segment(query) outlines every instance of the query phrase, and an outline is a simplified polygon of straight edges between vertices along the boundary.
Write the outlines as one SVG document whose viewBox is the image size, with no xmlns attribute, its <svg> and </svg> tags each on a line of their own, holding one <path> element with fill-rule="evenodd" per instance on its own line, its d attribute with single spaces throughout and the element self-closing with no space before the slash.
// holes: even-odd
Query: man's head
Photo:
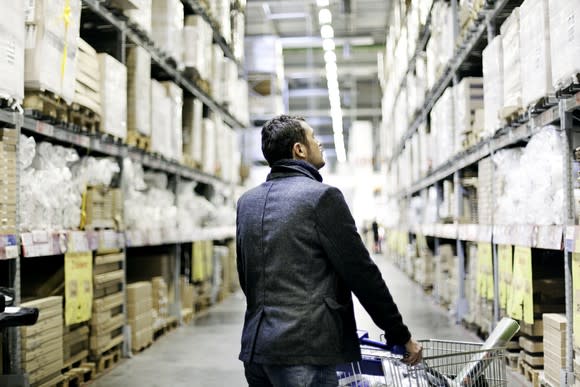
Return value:
<svg viewBox="0 0 580 387">
<path fill-rule="evenodd" d="M 320 143 L 315 139 L 313 130 L 305 121 L 303 117 L 280 115 L 267 122 L 263 127 L 261 132 L 262 140 L 262 151 L 270 167 L 277 161 L 283 159 L 300 159 L 308 162 L 318 169 L 322 168 L 325 164 L 325 162 Z"/>
</svg>

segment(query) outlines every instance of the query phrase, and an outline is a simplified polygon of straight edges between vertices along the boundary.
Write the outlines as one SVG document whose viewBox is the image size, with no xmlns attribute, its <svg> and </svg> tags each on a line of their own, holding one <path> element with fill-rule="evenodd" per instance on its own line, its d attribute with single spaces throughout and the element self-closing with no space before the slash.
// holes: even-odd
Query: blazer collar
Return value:
<svg viewBox="0 0 580 387">
<path fill-rule="evenodd" d="M 292 176 L 303 175 L 315 180 L 322 182 L 323 181 L 322 177 L 316 168 L 311 164 L 303 160 L 285 159 L 275 162 L 271 169 L 271 171 L 267 178 L 267 181 L 278 178 Z"/>
</svg>

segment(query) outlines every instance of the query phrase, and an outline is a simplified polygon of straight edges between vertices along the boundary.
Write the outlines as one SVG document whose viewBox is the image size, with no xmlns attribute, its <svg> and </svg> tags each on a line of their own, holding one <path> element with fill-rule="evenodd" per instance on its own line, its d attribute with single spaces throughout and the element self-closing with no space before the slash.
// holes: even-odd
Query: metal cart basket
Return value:
<svg viewBox="0 0 580 387">
<path fill-rule="evenodd" d="M 423 362 L 415 366 L 408 366 L 402 362 L 403 356 L 394 354 L 384 348 L 384 344 L 361 339 L 362 361 L 336 367 L 339 380 L 339 386 L 362 387 L 392 387 L 478 387 L 507 386 L 505 352 L 505 348 L 482 349 L 484 343 L 473 343 L 444 340 L 420 340 L 423 347 Z"/>
</svg>

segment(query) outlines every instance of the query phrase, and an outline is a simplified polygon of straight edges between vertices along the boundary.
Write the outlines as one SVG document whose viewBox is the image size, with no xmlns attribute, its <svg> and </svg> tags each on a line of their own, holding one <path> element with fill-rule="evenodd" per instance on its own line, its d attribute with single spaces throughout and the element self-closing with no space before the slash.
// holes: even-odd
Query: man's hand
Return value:
<svg viewBox="0 0 580 387">
<path fill-rule="evenodd" d="M 409 365 L 415 365 L 419 363 L 422 359 L 422 345 L 417 342 L 411 338 L 405 345 L 405 350 L 406 348 L 407 355 L 403 361 Z"/>
</svg>

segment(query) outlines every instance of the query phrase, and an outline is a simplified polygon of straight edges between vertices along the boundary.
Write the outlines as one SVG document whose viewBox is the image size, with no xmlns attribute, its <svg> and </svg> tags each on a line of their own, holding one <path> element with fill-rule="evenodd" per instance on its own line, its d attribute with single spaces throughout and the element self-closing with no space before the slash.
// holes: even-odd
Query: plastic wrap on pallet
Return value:
<svg viewBox="0 0 580 387">
<path fill-rule="evenodd" d="M 128 131 L 135 132 L 145 136 L 151 136 L 151 57 L 147 50 L 138 46 L 127 48 L 127 127 Z"/>
<path fill-rule="evenodd" d="M 215 173 L 216 157 L 216 132 L 214 120 L 210 118 L 204 118 L 202 123 L 203 129 L 203 143 L 202 166 L 202 170 L 205 172 L 213 175 Z"/>
<path fill-rule="evenodd" d="M 571 84 L 572 78 L 576 77 L 576 82 L 578 82 L 577 76 L 580 72 L 580 3 L 577 1 L 569 1 L 549 0 L 550 33 L 550 37 L 552 68 L 552 79 L 555 90 L 558 90 Z"/>
<path fill-rule="evenodd" d="M 151 80 L 151 150 L 168 158 L 172 158 L 171 151 L 172 143 L 170 134 L 168 136 L 168 125 L 171 121 L 171 101 L 169 97 L 167 97 L 164 85 L 155 80 Z"/>
<path fill-rule="evenodd" d="M 47 90 L 61 97 L 70 104 L 74 97 L 76 71 L 77 41 L 79 37 L 81 6 L 81 0 L 39 0 L 27 3 L 26 20 L 25 78 L 25 89 Z"/>
<path fill-rule="evenodd" d="M 138 8 L 129 10 L 124 10 L 124 14 L 141 29 L 146 32 L 150 34 L 152 25 L 152 0 L 134 0 Z"/>
<path fill-rule="evenodd" d="M 523 107 L 527 107 L 541 99 L 553 93 L 551 61 L 550 54 L 550 35 L 548 5 L 548 0 L 525 0 L 520 7 L 520 38 L 521 50 L 520 50 L 522 74 L 522 101 Z"/>
<path fill-rule="evenodd" d="M 202 127 L 203 113 L 203 105 L 200 100 L 192 98 L 187 98 L 184 100 L 183 111 L 183 150 L 184 156 L 186 156 L 199 165 L 202 165 L 202 159 L 203 131 Z"/>
<path fill-rule="evenodd" d="M 519 8 L 515 8 L 511 14 L 502 25 L 500 29 L 502 38 L 503 47 L 510 48 L 503 51 L 503 68 L 510 71 L 504 71 L 503 77 L 504 79 L 502 115 L 509 114 L 522 108 L 522 68 L 520 59 Z"/>
<path fill-rule="evenodd" d="M 436 150 L 433 155 L 433 167 L 436 168 L 450 159 L 454 154 L 454 139 L 455 135 L 454 112 L 454 92 L 452 87 L 448 87 L 433 108 L 431 114 L 431 133 L 435 135 L 434 144 Z"/>
<path fill-rule="evenodd" d="M 152 0 L 152 36 L 153 40 L 161 50 L 167 53 L 176 60 L 179 65 L 183 57 L 183 40 L 184 12 L 183 3 L 179 0 Z"/>
<path fill-rule="evenodd" d="M 502 121 L 499 116 L 500 110 L 503 106 L 503 84 L 504 71 L 503 62 L 503 45 L 501 35 L 497 35 L 488 45 L 483 51 L 482 58 L 484 89 L 484 108 L 485 112 L 484 119 L 485 130 L 484 135 L 489 136 L 493 135 L 502 125 Z"/>
<path fill-rule="evenodd" d="M 12 99 L 21 104 L 24 97 L 24 66 L 25 38 L 25 7 L 24 2 L 16 1 L 12 1 L 3 3 L 3 9 L 0 15 L 0 47 L 4 47 L 0 57 L 0 98 Z"/>
<path fill-rule="evenodd" d="M 182 135 L 183 129 L 182 125 L 183 123 L 182 117 L 183 105 L 183 91 L 180 86 L 168 81 L 169 82 L 161 82 L 165 88 L 166 95 L 170 101 L 170 108 L 171 108 L 169 125 L 166 128 L 167 131 L 165 135 L 170 137 L 168 150 L 170 158 L 181 162 L 183 158 L 183 139 Z"/>
<path fill-rule="evenodd" d="M 206 48 L 211 45 L 213 37 L 213 33 L 210 25 L 199 15 L 190 15 L 185 18 L 185 24 L 183 32 L 184 54 L 184 63 L 185 67 L 195 67 L 203 79 L 209 79 L 208 68 L 208 63 L 209 59 L 205 53 Z"/>
<path fill-rule="evenodd" d="M 102 123 L 100 127 L 101 131 L 124 140 L 127 135 L 127 70 L 125 66 L 110 55 L 104 54 L 98 54 L 100 77 L 100 86 Z"/>
<path fill-rule="evenodd" d="M 455 151 L 459 152 L 464 149 L 465 137 L 465 132 L 473 132 L 478 133 L 483 130 L 483 123 L 477 121 L 477 112 L 483 109 L 483 78 L 470 77 L 466 77 L 454 88 L 455 94 Z"/>
</svg>

